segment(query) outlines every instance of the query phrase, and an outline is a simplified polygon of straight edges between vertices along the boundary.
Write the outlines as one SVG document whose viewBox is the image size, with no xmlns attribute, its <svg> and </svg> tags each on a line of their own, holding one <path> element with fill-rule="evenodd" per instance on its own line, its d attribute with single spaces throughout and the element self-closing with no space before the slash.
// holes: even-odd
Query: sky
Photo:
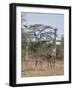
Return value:
<svg viewBox="0 0 73 90">
<path fill-rule="evenodd" d="M 21 14 L 22 20 L 22 24 L 25 22 L 27 25 L 40 24 L 48 25 L 54 27 L 52 28 L 57 28 L 58 29 L 57 33 L 58 37 L 62 37 L 60 36 L 64 35 L 64 15 L 63 14 L 59 14 L 45 13 L 40 13 L 26 12 L 22 12 Z M 25 20 L 27 21 L 24 21 Z"/>
</svg>

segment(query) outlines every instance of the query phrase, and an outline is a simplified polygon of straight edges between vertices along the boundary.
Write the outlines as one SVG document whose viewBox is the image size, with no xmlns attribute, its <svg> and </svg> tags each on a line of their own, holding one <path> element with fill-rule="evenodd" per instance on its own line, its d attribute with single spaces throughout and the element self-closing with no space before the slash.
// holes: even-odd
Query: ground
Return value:
<svg viewBox="0 0 73 90">
<path fill-rule="evenodd" d="M 56 58 L 55 67 L 54 65 L 50 66 L 50 64 L 48 67 L 48 63 L 45 61 L 44 60 L 42 64 L 38 63 L 36 67 L 35 65 L 35 61 L 33 59 L 29 59 L 31 60 L 25 61 L 23 59 L 21 67 L 21 77 L 29 77 L 42 76 L 53 76 L 60 75 L 64 75 L 64 60 L 57 60 Z"/>
</svg>

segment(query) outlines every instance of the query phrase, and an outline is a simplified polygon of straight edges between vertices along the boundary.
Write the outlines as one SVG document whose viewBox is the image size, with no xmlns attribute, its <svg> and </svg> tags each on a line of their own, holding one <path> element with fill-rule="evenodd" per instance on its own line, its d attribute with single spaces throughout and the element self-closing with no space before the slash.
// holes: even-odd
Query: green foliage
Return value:
<svg viewBox="0 0 73 90">
<path fill-rule="evenodd" d="M 56 46 L 56 55 L 58 59 L 63 59 L 64 57 L 64 37 L 62 35 L 61 40 L 61 44 Z"/>
</svg>

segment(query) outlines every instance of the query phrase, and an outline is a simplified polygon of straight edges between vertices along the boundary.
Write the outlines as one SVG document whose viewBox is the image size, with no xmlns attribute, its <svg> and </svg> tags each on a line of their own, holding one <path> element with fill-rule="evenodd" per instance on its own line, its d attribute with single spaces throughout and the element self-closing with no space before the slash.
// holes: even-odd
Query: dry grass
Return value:
<svg viewBox="0 0 73 90">
<path fill-rule="evenodd" d="M 50 68 L 50 64 L 49 67 L 47 63 L 45 60 L 42 64 L 42 66 L 39 62 L 36 68 L 35 65 L 35 64 L 34 60 L 29 60 L 27 61 L 22 61 L 21 69 L 22 73 L 21 71 L 21 77 L 28 77 L 41 76 L 49 76 L 62 75 L 64 74 L 64 61 L 62 60 L 56 60 L 55 67 L 53 64 Z"/>
</svg>

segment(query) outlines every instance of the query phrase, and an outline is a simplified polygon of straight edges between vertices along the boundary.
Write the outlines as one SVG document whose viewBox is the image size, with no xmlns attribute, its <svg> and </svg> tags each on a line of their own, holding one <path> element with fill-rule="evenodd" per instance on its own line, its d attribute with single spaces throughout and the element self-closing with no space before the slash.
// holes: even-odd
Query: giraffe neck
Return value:
<svg viewBox="0 0 73 90">
<path fill-rule="evenodd" d="M 56 56 L 56 48 L 53 48 L 52 51 L 52 56 Z"/>
</svg>

